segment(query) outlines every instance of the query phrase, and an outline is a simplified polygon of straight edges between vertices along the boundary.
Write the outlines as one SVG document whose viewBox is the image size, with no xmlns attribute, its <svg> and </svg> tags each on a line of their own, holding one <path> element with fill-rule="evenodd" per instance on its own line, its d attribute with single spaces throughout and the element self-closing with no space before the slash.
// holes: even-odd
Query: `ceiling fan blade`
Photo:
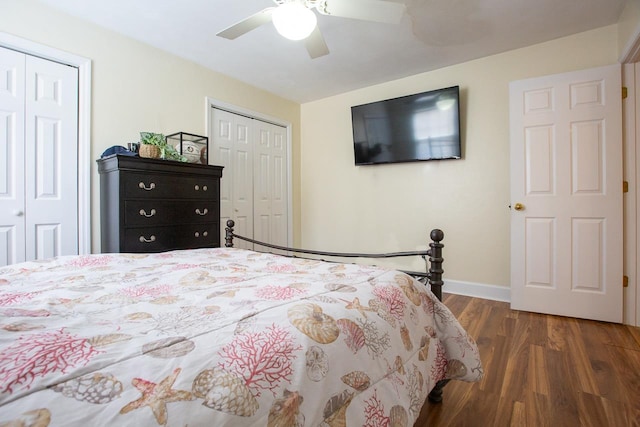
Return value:
<svg viewBox="0 0 640 427">
<path fill-rule="evenodd" d="M 321 14 L 370 21 L 395 24 L 400 22 L 406 9 L 405 4 L 381 0 L 323 0 L 318 4 L 317 9 Z"/>
<path fill-rule="evenodd" d="M 317 24 L 313 31 L 305 40 L 305 46 L 311 58 L 314 59 L 328 54 L 329 52 L 328 48 L 320 30 Z"/>
<path fill-rule="evenodd" d="M 257 28 L 262 25 L 271 21 L 272 17 L 272 13 L 275 7 L 269 7 L 223 30 L 215 35 L 232 40 Z"/>
</svg>

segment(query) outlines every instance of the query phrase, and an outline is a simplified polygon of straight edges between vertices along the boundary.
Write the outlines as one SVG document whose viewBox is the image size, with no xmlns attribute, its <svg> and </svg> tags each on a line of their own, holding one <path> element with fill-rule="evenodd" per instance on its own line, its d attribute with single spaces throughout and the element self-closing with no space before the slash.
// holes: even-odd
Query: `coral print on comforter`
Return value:
<svg viewBox="0 0 640 427">
<path fill-rule="evenodd" d="M 419 282 L 394 270 L 289 258 L 237 249 L 205 249 L 154 254 L 113 254 L 67 257 L 0 268 L 0 425 L 43 426 L 333 426 L 412 426 L 430 389 L 443 377 L 476 381 L 483 375 L 476 345 L 446 308 Z"/>
</svg>

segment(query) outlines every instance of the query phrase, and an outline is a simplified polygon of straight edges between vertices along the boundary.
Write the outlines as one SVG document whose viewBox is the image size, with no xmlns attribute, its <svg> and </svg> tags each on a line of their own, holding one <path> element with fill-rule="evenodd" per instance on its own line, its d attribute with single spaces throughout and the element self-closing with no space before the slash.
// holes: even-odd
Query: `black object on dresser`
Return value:
<svg viewBox="0 0 640 427">
<path fill-rule="evenodd" d="M 101 249 L 102 253 L 129 252 L 157 252 L 169 250 L 220 246 L 220 181 L 223 167 L 119 155 L 113 155 L 97 160 L 100 177 Z"/>
</svg>

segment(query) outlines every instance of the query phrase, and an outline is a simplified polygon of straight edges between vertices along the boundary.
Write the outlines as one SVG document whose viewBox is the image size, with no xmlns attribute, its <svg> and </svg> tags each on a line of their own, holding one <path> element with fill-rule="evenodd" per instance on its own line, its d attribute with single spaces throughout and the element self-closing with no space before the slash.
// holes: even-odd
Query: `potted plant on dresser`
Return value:
<svg viewBox="0 0 640 427">
<path fill-rule="evenodd" d="M 158 158 L 186 162 L 187 158 L 178 153 L 175 147 L 167 143 L 166 137 L 163 134 L 150 132 L 140 132 L 140 139 L 139 156 L 149 158 Z"/>
</svg>

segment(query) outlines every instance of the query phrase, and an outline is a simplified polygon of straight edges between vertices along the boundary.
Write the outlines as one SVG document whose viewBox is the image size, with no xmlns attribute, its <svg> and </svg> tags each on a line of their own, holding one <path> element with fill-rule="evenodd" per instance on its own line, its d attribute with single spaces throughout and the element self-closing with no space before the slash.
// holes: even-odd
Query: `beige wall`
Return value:
<svg viewBox="0 0 640 427">
<path fill-rule="evenodd" d="M 634 50 L 635 44 L 638 34 L 640 31 L 640 1 L 636 0 L 627 0 L 625 7 L 622 12 L 618 24 L 618 54 L 619 58 L 626 60 L 630 52 Z M 636 58 L 633 60 L 638 60 L 636 52 Z"/>
<path fill-rule="evenodd" d="M 294 202 L 294 235 L 299 235 L 299 186 L 299 172 L 300 108 L 299 104 L 279 97 L 151 47 L 61 13 L 34 0 L 0 0 L 0 30 L 28 40 L 91 59 L 92 63 L 92 120 L 91 145 L 92 171 L 91 175 L 92 247 L 94 252 L 99 252 L 99 181 L 95 161 L 108 146 L 125 144 L 138 140 L 140 130 L 167 133 L 182 131 L 205 135 L 205 97 L 210 97 L 292 123 Z"/>
<path fill-rule="evenodd" d="M 301 186 L 302 246 L 337 250 L 392 251 L 426 247 L 427 231 L 436 226 L 445 231 L 445 276 L 451 280 L 503 286 L 509 286 L 510 241 L 509 152 L 509 116 L 508 103 L 509 81 L 617 63 L 617 29 L 615 25 L 545 43 L 362 89 L 302 105 Z M 354 166 L 350 106 L 454 85 L 460 85 L 462 101 L 463 159 L 392 165 Z M 423 265 L 406 261 L 398 266 L 421 269 Z"/>
</svg>

